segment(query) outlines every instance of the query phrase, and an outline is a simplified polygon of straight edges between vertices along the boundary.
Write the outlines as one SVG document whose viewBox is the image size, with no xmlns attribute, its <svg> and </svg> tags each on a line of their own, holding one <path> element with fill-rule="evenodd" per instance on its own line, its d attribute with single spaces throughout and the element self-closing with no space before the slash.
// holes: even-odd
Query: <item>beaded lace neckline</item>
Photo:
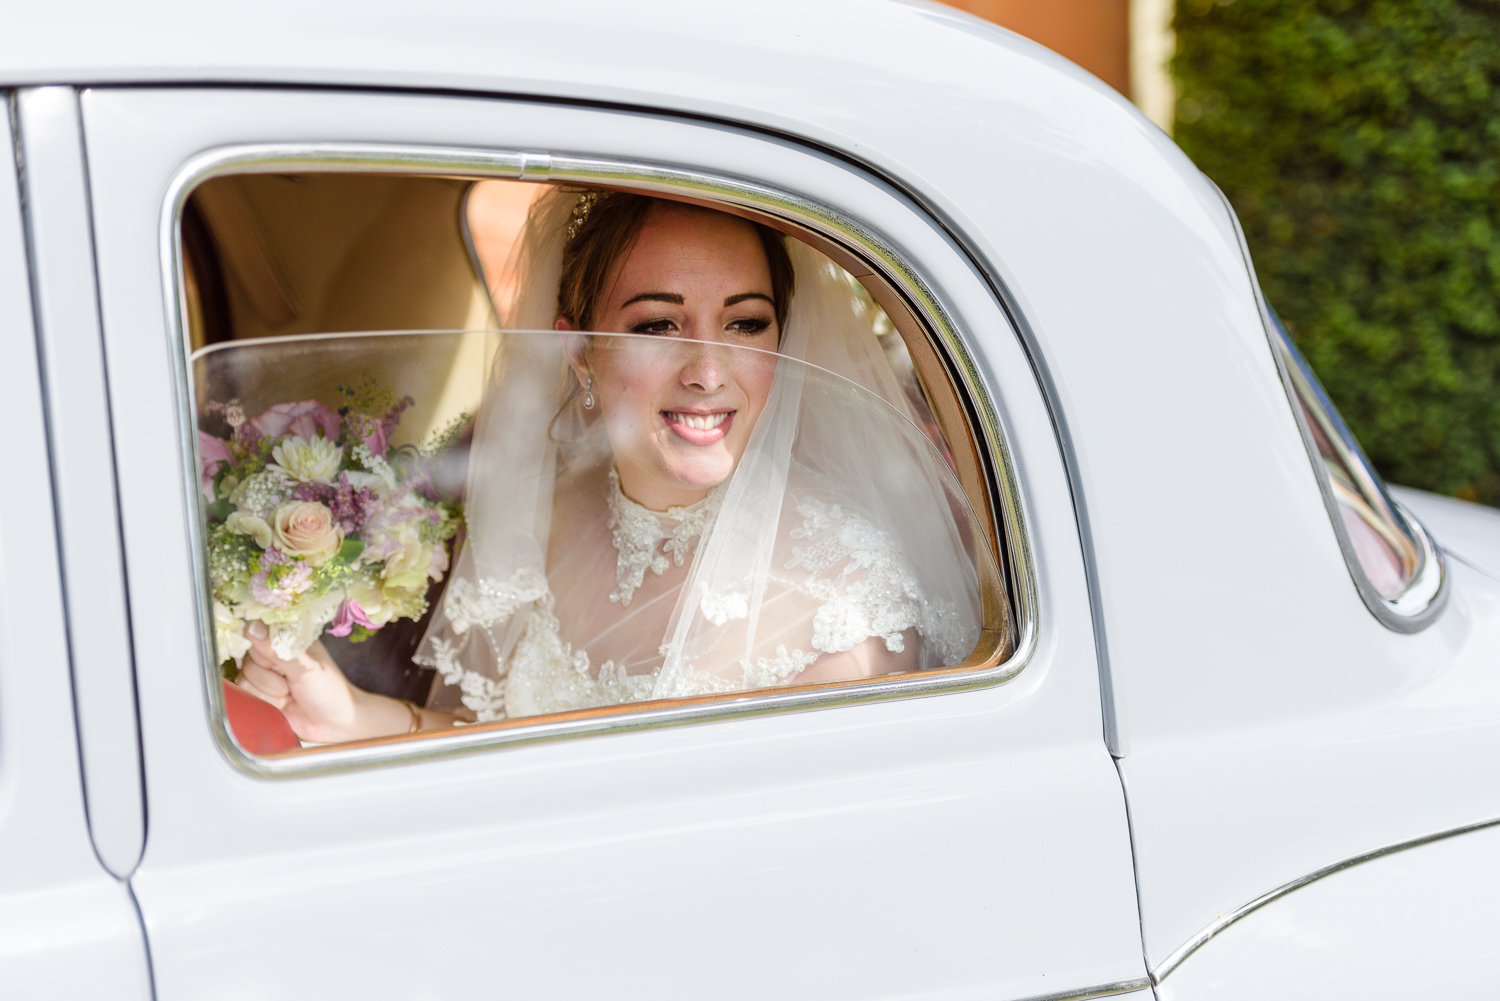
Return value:
<svg viewBox="0 0 1500 1001">
<path fill-rule="evenodd" d="M 617 586 L 609 596 L 611 601 L 627 607 L 648 570 L 659 576 L 664 574 L 670 565 L 682 566 L 719 506 L 728 480 L 712 489 L 706 497 L 688 506 L 671 506 L 664 512 L 654 511 L 628 498 L 621 489 L 617 469 L 611 468 L 608 477 L 609 527 L 613 544 L 617 552 Z"/>
</svg>

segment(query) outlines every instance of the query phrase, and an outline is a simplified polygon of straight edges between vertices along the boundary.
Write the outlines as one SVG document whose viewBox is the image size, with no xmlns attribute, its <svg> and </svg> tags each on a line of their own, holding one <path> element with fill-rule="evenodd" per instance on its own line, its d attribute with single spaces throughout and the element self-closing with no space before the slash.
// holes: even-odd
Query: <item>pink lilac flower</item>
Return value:
<svg viewBox="0 0 1500 1001">
<path fill-rule="evenodd" d="M 213 482 L 215 477 L 224 464 L 234 461 L 229 449 L 228 442 L 199 430 L 198 435 L 201 489 L 206 500 L 210 502 L 214 500 Z"/>
<path fill-rule="evenodd" d="M 268 586 L 267 571 L 251 575 L 251 589 L 256 601 L 268 607 L 282 609 L 288 607 L 293 599 L 309 588 L 312 568 L 309 564 L 299 562 L 293 569 L 283 574 L 275 587 Z"/>
<path fill-rule="evenodd" d="M 414 399 L 408 395 L 392 407 L 380 422 L 380 431 L 382 439 L 387 443 L 393 438 L 395 429 L 399 422 L 403 412 L 414 404 Z M 383 451 L 376 454 L 383 454 Z"/>
<path fill-rule="evenodd" d="M 330 509 L 334 519 L 347 535 L 357 532 L 366 524 L 372 512 L 378 508 L 379 499 L 375 491 L 368 487 L 356 489 L 350 483 L 345 472 L 340 472 L 335 484 L 304 483 L 297 486 L 292 493 L 295 500 L 321 503 Z"/>
<path fill-rule="evenodd" d="M 259 433 L 272 438 L 280 438 L 289 434 L 308 440 L 313 439 L 318 431 L 322 431 L 323 437 L 330 441 L 337 440 L 339 429 L 339 418 L 336 412 L 314 400 L 307 400 L 298 402 L 277 404 L 249 422 Z"/>
<path fill-rule="evenodd" d="M 375 628 L 367 614 L 358 601 L 351 599 L 346 599 L 340 606 L 328 630 L 329 634 L 339 637 L 347 636 L 352 632 L 353 626 L 357 624 L 367 629 Z"/>
<path fill-rule="evenodd" d="M 304 482 L 298 484 L 293 491 L 293 499 L 304 502 L 314 502 L 323 504 L 331 507 L 331 502 L 335 494 L 335 488 L 326 484 L 315 482 Z"/>
</svg>

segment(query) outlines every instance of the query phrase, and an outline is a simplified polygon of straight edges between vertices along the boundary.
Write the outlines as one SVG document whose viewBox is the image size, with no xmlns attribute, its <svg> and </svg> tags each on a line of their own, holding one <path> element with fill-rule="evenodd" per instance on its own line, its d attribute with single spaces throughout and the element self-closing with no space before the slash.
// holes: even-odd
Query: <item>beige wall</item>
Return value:
<svg viewBox="0 0 1500 1001">
<path fill-rule="evenodd" d="M 1170 132 L 1175 95 L 1166 67 L 1174 46 L 1170 24 L 1175 0 L 946 0 L 950 5 L 995 22 L 1049 48 L 1085 68 L 1138 105 L 1151 119 Z"/>
<path fill-rule="evenodd" d="M 1049 48 L 1084 67 L 1126 96 L 1131 97 L 1130 50 L 1130 0 L 945 0 L 950 4 L 1008 28 Z"/>
</svg>

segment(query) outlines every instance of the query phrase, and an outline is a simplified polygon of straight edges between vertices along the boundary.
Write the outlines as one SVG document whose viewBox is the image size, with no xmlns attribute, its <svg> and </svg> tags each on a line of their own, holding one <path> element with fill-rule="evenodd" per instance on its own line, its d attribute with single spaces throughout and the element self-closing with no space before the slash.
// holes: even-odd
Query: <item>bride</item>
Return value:
<svg viewBox="0 0 1500 1001">
<path fill-rule="evenodd" d="M 635 194 L 554 190 L 536 201 L 512 273 L 518 290 L 507 328 L 542 332 L 504 334 L 475 430 L 467 493 L 467 539 L 416 660 L 439 674 L 425 708 L 366 692 L 349 683 L 320 643 L 293 660 L 279 659 L 254 625 L 239 684 L 280 708 L 304 741 L 331 742 L 638 701 L 869 677 L 957 663 L 973 649 L 980 631 L 979 577 L 954 512 L 965 510 L 939 458 L 913 422 L 910 406 L 846 279 L 823 256 L 756 223 L 719 211 Z"/>
</svg>

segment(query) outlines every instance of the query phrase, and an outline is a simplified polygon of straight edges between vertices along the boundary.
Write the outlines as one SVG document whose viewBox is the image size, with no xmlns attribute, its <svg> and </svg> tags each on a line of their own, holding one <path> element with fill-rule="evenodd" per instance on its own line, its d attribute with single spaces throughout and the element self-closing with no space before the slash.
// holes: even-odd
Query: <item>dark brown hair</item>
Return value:
<svg viewBox="0 0 1500 1001">
<path fill-rule="evenodd" d="M 590 330 L 597 315 L 605 284 L 615 264 L 630 253 L 651 212 L 658 207 L 675 207 L 704 212 L 718 212 L 709 208 L 636 194 L 600 192 L 599 196 L 564 248 L 558 296 L 557 312 L 579 330 Z M 793 267 L 781 234 L 761 224 L 744 219 L 754 227 L 764 250 L 772 283 L 771 293 L 779 332 L 784 329 L 795 284 Z"/>
</svg>

